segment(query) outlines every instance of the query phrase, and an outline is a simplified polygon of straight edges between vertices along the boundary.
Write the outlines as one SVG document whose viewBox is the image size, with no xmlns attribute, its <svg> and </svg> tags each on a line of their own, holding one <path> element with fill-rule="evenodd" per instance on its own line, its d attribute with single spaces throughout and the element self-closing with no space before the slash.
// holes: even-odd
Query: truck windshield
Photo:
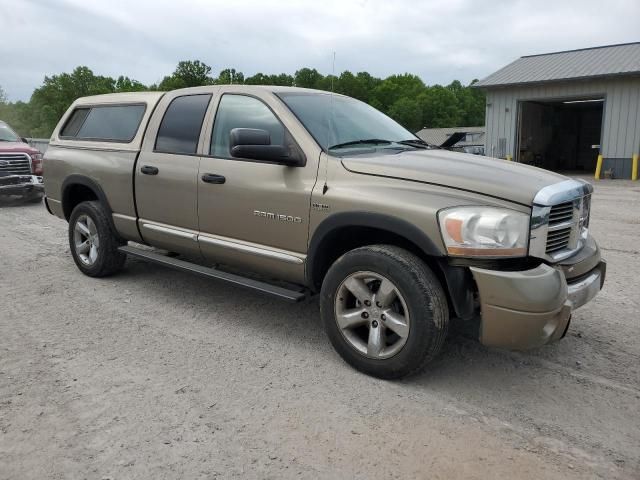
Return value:
<svg viewBox="0 0 640 480">
<path fill-rule="evenodd" d="M 9 142 L 20 142 L 21 140 L 19 136 L 6 124 L 0 121 L 0 141 Z"/>
<path fill-rule="evenodd" d="M 348 97 L 326 93 L 278 93 L 278 95 L 302 123 L 323 149 L 338 150 L 368 146 L 388 147 L 399 142 L 406 142 L 395 146 L 402 147 L 412 146 L 411 142 L 421 142 L 417 137 L 393 120 L 374 108 L 361 101 Z"/>
</svg>

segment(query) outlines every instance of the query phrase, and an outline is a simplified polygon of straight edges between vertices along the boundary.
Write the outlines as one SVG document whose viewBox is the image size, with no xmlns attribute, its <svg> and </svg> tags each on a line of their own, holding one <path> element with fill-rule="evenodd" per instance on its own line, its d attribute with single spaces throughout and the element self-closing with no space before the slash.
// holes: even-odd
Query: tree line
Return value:
<svg viewBox="0 0 640 480">
<path fill-rule="evenodd" d="M 48 138 L 60 118 L 74 100 L 83 96 L 122 92 L 157 90 L 163 91 L 195 86 L 222 84 L 231 84 L 293 86 L 325 90 L 348 95 L 368 103 L 393 118 L 408 129 L 415 132 L 423 128 L 484 125 L 485 97 L 481 90 L 471 87 L 475 81 L 467 86 L 456 80 L 448 85 L 427 85 L 417 76 L 409 73 L 392 75 L 384 79 L 375 77 L 366 72 L 353 73 L 345 70 L 337 76 L 320 74 L 316 69 L 302 68 L 292 74 L 267 74 L 259 73 L 245 78 L 243 73 L 231 68 L 224 69 L 215 78 L 211 73 L 211 67 L 200 61 L 180 61 L 174 72 L 153 85 L 145 85 L 126 76 L 112 77 L 97 75 L 86 66 L 79 66 L 71 72 L 45 77 L 42 85 L 35 89 L 29 101 L 9 102 L 0 85 L 0 119 L 8 123 L 24 137 Z"/>
</svg>

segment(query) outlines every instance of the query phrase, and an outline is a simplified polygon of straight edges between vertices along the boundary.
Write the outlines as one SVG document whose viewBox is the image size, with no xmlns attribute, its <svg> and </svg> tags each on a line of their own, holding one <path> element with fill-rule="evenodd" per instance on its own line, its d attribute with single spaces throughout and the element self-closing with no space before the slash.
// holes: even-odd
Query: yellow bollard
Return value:
<svg viewBox="0 0 640 480">
<path fill-rule="evenodd" d="M 508 161 L 512 161 L 512 155 L 508 154 L 506 156 L 506 160 Z"/>
<path fill-rule="evenodd" d="M 597 158 L 597 164 L 595 173 L 594 178 L 599 181 L 600 177 L 603 160 L 603 157 L 601 153 Z"/>
<path fill-rule="evenodd" d="M 635 181 L 636 180 L 638 179 L 638 167 L 639 153 L 638 155 L 637 153 L 633 155 L 632 160 L 632 170 L 631 179 Z"/>
</svg>

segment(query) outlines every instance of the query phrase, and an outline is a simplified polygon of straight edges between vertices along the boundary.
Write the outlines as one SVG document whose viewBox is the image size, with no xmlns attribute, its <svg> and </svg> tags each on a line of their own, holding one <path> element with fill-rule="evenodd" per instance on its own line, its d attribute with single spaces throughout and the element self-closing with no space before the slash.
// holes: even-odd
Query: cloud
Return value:
<svg viewBox="0 0 640 480">
<path fill-rule="evenodd" d="M 465 0 L 422 1 L 412 0 L 287 0 L 283 1 L 249 0 L 186 0 L 176 1 L 132 0 L 0 0 L 0 83 L 12 100 L 27 100 L 34 88 L 40 85 L 45 76 L 70 71 L 78 65 L 86 65 L 99 74 L 115 76 L 124 74 L 150 85 L 172 72 L 179 60 L 199 59 L 212 66 L 215 73 L 229 66 L 248 74 L 292 72 L 304 66 L 316 68 L 325 74 L 331 72 L 332 52 L 336 51 L 336 70 L 367 71 L 378 76 L 407 72 L 418 74 L 428 84 L 446 84 L 457 78 L 464 83 L 485 76 L 522 55 L 631 41 L 635 40 L 636 19 L 640 16 L 640 4 L 637 0 L 583 1 L 570 0 L 562 2 L 543 0 L 534 2 L 499 0 L 488 2 Z"/>
</svg>

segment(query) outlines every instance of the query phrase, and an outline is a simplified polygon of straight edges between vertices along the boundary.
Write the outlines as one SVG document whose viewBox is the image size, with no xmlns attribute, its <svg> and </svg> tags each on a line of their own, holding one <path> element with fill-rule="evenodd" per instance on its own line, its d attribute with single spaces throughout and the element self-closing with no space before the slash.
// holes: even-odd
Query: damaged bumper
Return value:
<svg viewBox="0 0 640 480">
<path fill-rule="evenodd" d="M 606 275 L 606 264 L 601 258 L 597 245 L 591 240 L 575 258 L 567 259 L 565 263 L 552 266 L 542 264 L 530 270 L 524 271 L 497 271 L 478 268 L 471 268 L 472 273 L 478 287 L 481 309 L 480 341 L 485 345 L 520 350 L 533 348 L 561 339 L 567 331 L 572 311 L 592 300 L 601 289 Z"/>
<path fill-rule="evenodd" d="M 42 177 L 33 175 L 6 175 L 4 176 L 0 176 L 0 195 L 26 195 L 40 193 L 44 193 L 44 186 Z"/>
</svg>

